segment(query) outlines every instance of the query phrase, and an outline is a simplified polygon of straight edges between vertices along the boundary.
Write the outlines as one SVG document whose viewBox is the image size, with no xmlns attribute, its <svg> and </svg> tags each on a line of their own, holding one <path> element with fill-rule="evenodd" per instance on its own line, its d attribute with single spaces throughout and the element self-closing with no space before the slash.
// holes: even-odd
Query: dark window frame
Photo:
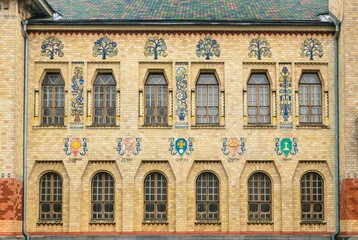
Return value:
<svg viewBox="0 0 358 240">
<path fill-rule="evenodd" d="M 301 220 L 304 221 L 323 221 L 324 219 L 324 182 L 322 177 L 319 173 L 315 172 L 306 172 L 302 177 L 300 181 L 301 201 Z M 321 183 L 321 201 L 317 200 L 313 200 L 314 198 L 313 187 L 314 189 L 313 182 L 313 176 L 316 175 Z M 310 200 L 303 200 L 304 196 L 303 191 L 304 193 L 303 186 L 306 176 L 309 176 L 309 183 L 310 181 L 309 190 L 309 194 Z M 314 211 L 314 207 L 316 204 L 321 205 L 321 211 L 317 211 L 317 212 Z M 305 212 L 303 211 L 304 205 L 309 205 L 310 210 Z M 317 217 L 315 219 L 314 214 L 319 214 L 323 216 L 321 218 Z M 312 217 L 305 217 L 302 215 L 308 215 L 308 214 Z M 318 198 L 319 194 L 318 192 L 315 197 Z"/>
<path fill-rule="evenodd" d="M 97 172 L 93 177 L 91 181 L 91 219 L 96 221 L 99 220 L 112 221 L 114 220 L 115 212 L 115 181 L 113 177 L 110 173 L 106 172 Z M 94 186 L 94 180 L 95 182 L 97 176 L 101 177 L 97 183 L 101 182 L 101 186 L 96 186 L 97 190 L 101 188 L 101 200 L 94 200 L 94 195 L 95 197 L 94 191 L 95 187 Z M 112 196 L 112 199 L 106 200 L 106 185 L 107 179 L 106 181 L 106 176 L 109 176 L 108 183 L 109 183 L 108 192 L 109 190 L 108 197 Z M 94 205 L 98 203 L 101 207 L 101 211 L 95 212 L 94 209 Z M 106 207 L 106 204 L 112 204 L 112 211 L 105 211 Z M 98 197 L 99 196 L 98 192 L 96 192 L 96 196 Z M 113 191 L 112 195 L 110 189 L 111 189 L 111 187 Z M 112 183 L 112 188 L 111 186 L 111 181 Z"/>
<path fill-rule="evenodd" d="M 63 181 L 61 175 L 55 172 L 50 172 L 43 174 L 43 175 L 40 180 L 39 204 L 39 220 L 46 221 L 62 220 L 63 210 L 63 202 L 62 204 L 63 196 Z M 48 204 L 49 206 L 49 211 L 43 211 L 42 207 Z M 60 205 L 60 211 L 55 211 L 55 207 L 56 203 Z M 50 197 L 51 198 L 48 200 L 44 200 L 42 199 L 49 195 Z M 47 190 L 48 188 L 51 192 L 49 194 L 45 192 L 45 194 L 42 193 Z M 45 186 L 42 185 L 47 183 L 51 184 L 50 185 L 49 187 L 48 185 L 44 187 Z M 54 186 L 56 181 L 57 183 L 57 187 Z M 57 193 L 56 195 L 55 193 L 55 189 L 57 189 Z M 48 177 L 49 175 L 50 179 L 44 179 Z M 57 200 L 54 199 L 57 194 Z M 55 179 L 55 176 L 57 176 L 57 179 Z M 49 216 L 44 216 L 47 215 Z"/>
<path fill-rule="evenodd" d="M 249 177 L 248 182 L 248 221 L 251 222 L 263 222 L 272 221 L 273 218 L 272 213 L 272 182 L 268 174 L 267 174 L 263 172 L 255 172 Z M 261 181 L 263 176 L 266 176 L 268 180 L 269 186 L 269 201 L 265 200 L 261 200 L 261 194 L 262 196 L 261 189 Z M 251 178 L 252 180 L 256 174 L 258 177 L 257 183 L 258 181 L 257 192 L 258 199 L 257 201 L 253 200 L 250 199 L 250 193 L 255 191 L 254 190 L 250 191 L 251 186 L 250 185 Z M 264 204 L 269 204 L 269 208 L 270 208 L 268 212 L 263 212 L 262 209 L 262 205 Z M 251 204 L 257 204 L 259 210 L 255 212 L 250 210 L 251 206 Z M 257 213 L 259 217 L 253 218 L 255 217 L 250 217 L 250 214 L 254 214 Z M 267 214 L 271 217 L 267 218 L 262 218 L 262 214 Z"/>
<path fill-rule="evenodd" d="M 159 172 L 150 172 L 144 179 L 144 189 L 143 187 L 144 199 L 143 211 L 144 213 L 144 221 L 167 221 L 168 219 L 168 181 L 166 177 L 163 173 Z M 147 193 L 147 182 L 148 180 L 153 181 L 149 178 L 154 175 L 154 200 L 148 200 L 146 199 Z M 164 188 L 161 182 L 161 191 L 159 192 L 163 193 L 163 189 L 165 189 L 165 193 L 160 196 L 165 196 L 165 200 L 158 200 L 158 178 L 159 174 L 162 178 L 162 182 L 165 182 L 165 186 Z M 154 211 L 150 212 L 146 210 L 147 204 L 153 204 L 154 206 Z M 165 211 L 161 212 L 158 211 L 158 205 L 159 205 L 164 203 L 165 207 Z M 146 216 L 151 214 L 155 215 L 153 216 L 155 217 L 148 217 Z M 152 188 L 151 186 L 150 188 L 148 188 L 149 193 Z M 149 196 L 150 197 L 151 193 Z"/>
<path fill-rule="evenodd" d="M 196 183 L 195 189 L 196 189 L 195 193 L 196 197 L 196 206 L 195 204 L 196 210 L 196 220 L 199 221 L 219 221 L 220 219 L 220 181 L 216 174 L 212 172 L 201 172 L 203 173 L 199 174 L 197 178 L 195 183 Z M 198 194 L 199 196 L 198 190 L 199 186 L 198 185 L 199 178 L 206 174 L 206 184 L 205 188 L 206 194 L 206 200 L 198 200 Z M 217 200 L 209 200 L 209 194 L 210 190 L 209 181 L 209 175 L 211 175 L 214 177 L 213 181 L 217 181 Z M 210 204 L 216 204 L 217 206 L 217 211 L 212 212 L 209 210 Z M 199 212 L 199 204 L 205 204 L 205 211 Z M 215 193 L 215 184 L 213 184 L 212 188 L 212 192 Z M 210 214 L 217 215 L 217 217 L 209 217 Z M 206 217 L 202 217 L 200 216 L 204 213 Z"/>
</svg>

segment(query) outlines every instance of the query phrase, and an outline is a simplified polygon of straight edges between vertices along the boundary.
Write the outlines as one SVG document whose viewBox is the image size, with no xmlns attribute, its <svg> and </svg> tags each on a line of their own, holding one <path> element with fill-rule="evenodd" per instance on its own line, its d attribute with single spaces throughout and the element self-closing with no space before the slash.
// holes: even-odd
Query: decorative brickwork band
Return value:
<svg viewBox="0 0 358 240">
<path fill-rule="evenodd" d="M 272 91 L 272 98 L 273 114 L 273 119 L 276 120 L 277 118 L 277 114 L 276 99 L 276 91 Z"/>
<path fill-rule="evenodd" d="M 298 91 L 295 91 L 295 117 L 298 122 L 299 119 L 299 95 Z"/>
<path fill-rule="evenodd" d="M 117 89 L 117 97 L 116 110 L 116 114 L 117 120 L 120 120 L 120 91 L 121 90 Z"/>
<path fill-rule="evenodd" d="M 92 94 L 91 90 L 88 90 L 87 93 L 87 120 L 90 120 L 92 115 Z"/>
<path fill-rule="evenodd" d="M 143 90 L 139 90 L 139 119 L 143 119 L 144 115 L 144 111 L 143 98 Z"/>
<path fill-rule="evenodd" d="M 194 125 L 195 124 L 195 120 L 196 104 L 195 95 L 195 91 L 193 88 L 191 91 L 191 120 L 194 121 Z"/>
<path fill-rule="evenodd" d="M 358 188 L 358 179 L 356 178 L 348 178 L 350 179 L 345 179 L 341 180 L 340 185 L 340 209 L 341 213 L 340 218 L 342 220 L 358 220 L 358 194 L 357 196 Z"/>
<path fill-rule="evenodd" d="M 35 108 L 34 115 L 34 119 L 37 120 L 39 119 L 39 89 L 35 89 L 35 103 L 34 110 Z"/>
<path fill-rule="evenodd" d="M 329 97 L 327 89 L 325 92 L 324 90 L 324 101 L 325 99 L 324 106 L 324 116 L 325 120 L 329 120 Z"/>
<path fill-rule="evenodd" d="M 68 114 L 68 90 L 65 90 L 65 109 L 64 110 L 65 120 L 67 120 Z"/>
<path fill-rule="evenodd" d="M 225 91 L 223 90 L 221 90 L 221 111 L 220 116 L 221 114 L 221 120 L 224 121 L 225 119 Z"/>
<path fill-rule="evenodd" d="M 168 105 L 169 109 L 168 114 L 169 120 L 170 122 L 173 118 L 173 90 L 171 89 L 169 89 L 169 107 Z"/>
<path fill-rule="evenodd" d="M 244 89 L 243 92 L 243 118 L 246 119 L 247 117 L 247 90 Z"/>
</svg>

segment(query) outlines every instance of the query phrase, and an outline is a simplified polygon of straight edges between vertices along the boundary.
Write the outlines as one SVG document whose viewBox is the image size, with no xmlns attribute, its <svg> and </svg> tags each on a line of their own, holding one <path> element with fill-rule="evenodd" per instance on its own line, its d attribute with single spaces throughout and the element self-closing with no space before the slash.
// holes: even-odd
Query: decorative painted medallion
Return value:
<svg viewBox="0 0 358 240">
<path fill-rule="evenodd" d="M 154 37 L 150 37 L 146 43 L 144 49 L 144 54 L 146 57 L 155 55 L 154 56 L 154 59 L 157 60 L 159 55 L 160 56 L 167 57 L 168 53 L 164 52 L 167 50 L 167 46 L 163 38 L 159 38 L 158 36 Z"/>
<path fill-rule="evenodd" d="M 87 147 L 88 138 L 83 138 L 82 140 L 79 138 L 73 138 L 70 140 L 69 138 L 65 138 L 64 141 L 64 149 L 63 149 L 66 155 L 70 156 L 73 152 L 74 156 L 77 156 L 78 154 L 78 153 L 83 156 L 85 155 L 88 150 Z"/>
<path fill-rule="evenodd" d="M 49 59 L 54 59 L 54 56 L 57 55 L 60 57 L 64 57 L 64 52 L 63 54 L 62 50 L 64 47 L 61 40 L 58 38 L 54 36 L 49 36 L 51 37 L 47 37 L 42 43 L 41 49 L 41 56 L 48 56 L 51 58 Z"/>
<path fill-rule="evenodd" d="M 118 153 L 121 156 L 125 154 L 128 156 L 132 155 L 138 155 L 141 150 L 140 145 L 140 144 L 142 140 L 141 138 L 134 138 L 136 139 L 130 138 L 125 138 L 123 142 L 122 138 L 117 138 L 117 146 L 116 150 Z"/>
<path fill-rule="evenodd" d="M 169 150 L 172 155 L 176 155 L 177 153 L 181 156 L 185 154 L 190 155 L 194 150 L 193 145 L 194 139 L 192 138 L 188 138 L 188 142 L 187 140 L 183 138 L 178 138 L 175 142 L 175 139 L 173 138 L 169 138 L 170 146 Z"/>
<path fill-rule="evenodd" d="M 95 43 L 94 41 L 93 52 L 93 56 L 96 57 L 100 55 L 102 55 L 102 59 L 105 60 L 106 58 L 106 56 L 112 57 L 117 55 L 118 53 L 118 49 L 116 48 L 117 44 L 116 42 L 113 42 L 113 40 L 108 38 L 108 36 L 104 36 L 96 41 Z"/>
<path fill-rule="evenodd" d="M 177 102 L 176 101 L 177 109 L 177 113 L 180 121 L 184 121 L 185 117 L 188 113 L 187 105 L 186 101 L 187 97 L 187 78 L 186 80 L 187 74 L 187 70 L 183 67 L 179 67 L 177 70 L 176 82 L 177 90 L 176 96 Z"/>
<path fill-rule="evenodd" d="M 275 140 L 274 138 L 275 145 L 275 147 L 274 151 L 278 154 L 276 155 L 280 155 L 284 154 L 286 157 L 290 154 L 295 156 L 298 151 L 298 144 L 297 146 L 298 139 L 294 138 L 292 140 L 288 138 L 283 138 L 280 142 L 280 138 L 276 138 Z"/>
<path fill-rule="evenodd" d="M 72 78 L 72 90 L 71 111 L 71 115 L 74 116 L 74 121 L 75 123 L 79 123 L 81 122 L 81 118 L 80 118 L 83 114 L 83 105 L 84 107 L 83 98 L 83 85 L 84 81 L 83 76 L 83 68 L 78 66 L 77 65 L 74 69 L 74 75 Z"/>
<path fill-rule="evenodd" d="M 320 41 L 316 39 L 312 39 L 314 38 L 312 37 L 307 39 L 302 43 L 301 52 L 301 57 L 308 57 L 311 59 L 309 60 L 314 60 L 314 57 L 317 56 L 320 58 L 322 58 L 323 54 L 323 47 Z"/>
<path fill-rule="evenodd" d="M 290 73 L 287 67 L 283 67 L 283 68 L 280 74 L 281 75 L 279 79 L 280 83 L 280 115 L 283 116 L 284 121 L 283 122 L 281 128 L 292 128 L 291 124 L 293 123 L 289 122 L 289 118 L 292 114 L 291 108 L 292 110 L 291 93 L 292 93 L 291 86 L 292 80 L 290 76 Z"/>
<path fill-rule="evenodd" d="M 265 38 L 261 37 L 257 37 L 252 39 L 248 48 L 249 52 L 248 56 L 251 58 L 252 57 L 257 57 L 259 61 L 260 59 L 261 61 L 262 57 L 269 57 L 269 59 L 272 55 L 270 48 L 271 48 L 270 44 L 268 42 Z"/>
<path fill-rule="evenodd" d="M 223 148 L 221 149 L 224 155 L 228 155 L 230 154 L 233 156 L 237 155 L 235 154 L 242 155 L 243 155 L 246 150 L 245 147 L 246 138 L 240 138 L 240 142 L 237 138 L 232 138 L 229 140 L 226 138 L 222 138 L 221 140 L 223 143 Z"/>
<path fill-rule="evenodd" d="M 211 38 L 213 37 L 209 36 L 206 36 L 203 41 L 201 38 L 198 42 L 196 53 L 198 57 L 206 57 L 206 60 L 210 60 L 210 57 L 212 57 L 215 55 L 217 57 L 221 56 L 220 55 L 220 45 L 216 42 L 218 41 Z"/>
</svg>

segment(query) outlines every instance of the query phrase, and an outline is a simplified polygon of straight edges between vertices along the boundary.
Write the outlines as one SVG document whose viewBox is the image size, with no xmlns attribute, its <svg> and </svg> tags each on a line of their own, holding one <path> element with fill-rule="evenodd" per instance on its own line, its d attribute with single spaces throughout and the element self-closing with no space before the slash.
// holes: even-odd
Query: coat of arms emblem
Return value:
<svg viewBox="0 0 358 240">
<path fill-rule="evenodd" d="M 118 138 L 117 141 L 117 146 L 116 150 L 118 153 L 121 156 L 125 154 L 128 156 L 132 155 L 130 154 L 137 155 L 138 155 L 141 150 L 140 147 L 141 138 L 135 138 L 137 139 L 130 138 L 126 138 L 123 142 L 122 138 Z"/>
<path fill-rule="evenodd" d="M 222 138 L 223 146 L 223 148 L 221 149 L 224 155 L 228 155 L 230 154 L 233 156 L 237 155 L 235 154 L 242 155 L 243 155 L 246 150 L 245 145 L 246 139 L 244 138 L 240 138 L 240 142 L 237 138 L 232 138 L 229 140 L 226 138 Z"/>
<path fill-rule="evenodd" d="M 66 155 L 70 156 L 73 152 L 74 156 L 77 156 L 79 152 L 80 155 L 85 155 L 88 150 L 87 147 L 88 138 L 83 138 L 82 140 L 79 138 L 73 138 L 70 140 L 69 138 L 65 138 L 64 141 L 65 144 L 63 149 Z"/>
<path fill-rule="evenodd" d="M 288 138 L 283 138 L 280 142 L 280 138 L 276 138 L 275 140 L 274 138 L 275 144 L 275 150 L 278 156 L 283 154 L 287 157 L 290 154 L 295 156 L 298 151 L 298 144 L 297 146 L 298 139 L 294 138 L 292 140 Z"/>
<path fill-rule="evenodd" d="M 189 138 L 188 141 L 184 138 L 178 138 L 175 142 L 175 139 L 173 138 L 169 138 L 170 146 L 169 150 L 172 155 L 176 155 L 177 153 L 181 156 L 185 154 L 189 155 L 194 151 L 193 144 L 194 139 L 193 138 Z"/>
</svg>

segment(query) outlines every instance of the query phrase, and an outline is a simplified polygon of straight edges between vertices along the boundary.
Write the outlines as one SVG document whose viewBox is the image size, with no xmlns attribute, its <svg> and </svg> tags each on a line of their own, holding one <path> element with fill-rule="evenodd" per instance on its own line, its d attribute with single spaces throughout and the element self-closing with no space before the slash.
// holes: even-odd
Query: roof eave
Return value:
<svg viewBox="0 0 358 240">
<path fill-rule="evenodd" d="M 52 17 L 55 12 L 53 8 L 49 5 L 47 1 L 43 0 L 33 0 L 35 4 L 39 7 L 46 16 L 51 17 Z"/>
</svg>

